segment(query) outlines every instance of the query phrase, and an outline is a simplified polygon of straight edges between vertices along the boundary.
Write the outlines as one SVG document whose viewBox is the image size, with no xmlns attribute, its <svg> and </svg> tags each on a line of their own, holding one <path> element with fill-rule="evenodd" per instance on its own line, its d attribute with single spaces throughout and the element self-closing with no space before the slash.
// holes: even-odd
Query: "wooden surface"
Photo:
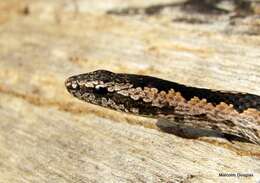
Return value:
<svg viewBox="0 0 260 183">
<path fill-rule="evenodd" d="M 72 75 L 104 68 L 116 72 L 124 72 L 151 75 L 193 86 L 248 92 L 260 95 L 260 5 L 258 1 L 242 6 L 225 1 L 212 7 L 205 4 L 193 4 L 194 1 L 171 1 L 167 0 L 139 1 L 113 0 L 81 1 L 12 0 L 0 2 L 0 171 L 0 183 L 43 182 L 87 183 L 92 182 L 238 182 L 256 182 L 260 180 L 260 146 L 236 141 L 231 142 L 223 138 L 203 137 L 196 139 L 187 139 L 163 132 L 155 127 L 156 120 L 123 114 L 84 103 L 70 96 L 65 89 L 63 80 Z M 222 173 L 230 175 L 240 173 L 249 176 L 218 176 Z"/>
</svg>

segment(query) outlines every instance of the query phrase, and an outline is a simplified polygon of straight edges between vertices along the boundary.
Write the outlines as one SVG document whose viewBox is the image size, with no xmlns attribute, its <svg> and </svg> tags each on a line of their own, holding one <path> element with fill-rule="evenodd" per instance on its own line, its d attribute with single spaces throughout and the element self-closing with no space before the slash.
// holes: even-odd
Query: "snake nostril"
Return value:
<svg viewBox="0 0 260 183">
<path fill-rule="evenodd" d="M 65 85 L 67 89 L 74 90 L 78 89 L 79 88 L 79 84 L 77 82 L 70 79 L 69 79 L 65 81 Z"/>
</svg>

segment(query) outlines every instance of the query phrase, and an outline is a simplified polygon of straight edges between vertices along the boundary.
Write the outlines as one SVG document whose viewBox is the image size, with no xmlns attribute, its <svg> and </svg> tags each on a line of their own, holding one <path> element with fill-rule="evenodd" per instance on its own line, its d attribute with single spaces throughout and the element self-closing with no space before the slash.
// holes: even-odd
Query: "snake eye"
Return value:
<svg viewBox="0 0 260 183">
<path fill-rule="evenodd" d="M 108 92 L 107 88 L 100 86 L 96 86 L 95 89 L 95 93 L 103 95 L 108 93 Z"/>
</svg>

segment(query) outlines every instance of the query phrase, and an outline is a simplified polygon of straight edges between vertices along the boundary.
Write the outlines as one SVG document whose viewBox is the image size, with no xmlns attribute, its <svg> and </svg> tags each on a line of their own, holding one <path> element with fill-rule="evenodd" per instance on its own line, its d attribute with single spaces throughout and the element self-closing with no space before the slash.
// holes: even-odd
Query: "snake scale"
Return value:
<svg viewBox="0 0 260 183">
<path fill-rule="evenodd" d="M 236 136 L 245 140 L 256 144 L 260 144 L 260 96 L 252 94 L 230 91 L 220 91 L 202 88 L 198 88 L 184 85 L 150 76 L 110 72 L 105 70 L 99 70 L 92 72 L 69 77 L 65 82 L 65 86 L 70 93 L 77 98 L 93 104 L 119 111 L 130 113 L 137 115 L 150 117 L 158 119 L 165 119 L 180 127 L 195 128 L 199 129 L 212 130 L 224 134 L 228 134 Z"/>
</svg>

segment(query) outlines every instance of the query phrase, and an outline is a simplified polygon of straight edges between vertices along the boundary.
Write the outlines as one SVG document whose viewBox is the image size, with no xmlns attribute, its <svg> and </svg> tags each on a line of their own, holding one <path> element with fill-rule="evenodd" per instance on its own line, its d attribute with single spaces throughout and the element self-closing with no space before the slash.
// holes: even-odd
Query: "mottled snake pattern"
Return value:
<svg viewBox="0 0 260 183">
<path fill-rule="evenodd" d="M 202 88 L 192 87 L 161 79 L 150 76 L 110 72 L 105 70 L 98 70 L 93 72 L 78 75 L 70 77 L 65 81 L 65 86 L 70 93 L 77 98 L 93 104 L 119 111 L 130 113 L 137 115 L 150 117 L 170 121 L 177 126 L 217 131 L 221 133 L 233 135 L 256 144 L 260 144 L 260 96 L 253 94 L 229 91 L 220 91 Z"/>
</svg>

